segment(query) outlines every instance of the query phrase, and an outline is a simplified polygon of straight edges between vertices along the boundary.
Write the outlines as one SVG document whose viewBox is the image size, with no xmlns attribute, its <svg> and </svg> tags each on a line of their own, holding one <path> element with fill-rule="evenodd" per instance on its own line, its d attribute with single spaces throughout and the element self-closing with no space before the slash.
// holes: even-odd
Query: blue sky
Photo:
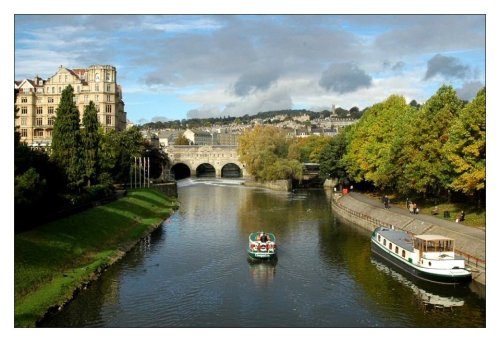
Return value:
<svg viewBox="0 0 500 342">
<path fill-rule="evenodd" d="M 319 110 L 331 108 L 332 104 L 348 109 L 354 106 L 362 108 L 384 100 L 393 93 L 403 95 L 410 101 L 424 102 L 443 84 L 452 84 L 461 97 L 468 100 L 485 84 L 485 15 L 150 15 L 15 15 L 15 79 L 33 78 L 36 74 L 48 79 L 60 65 L 70 68 L 83 68 L 95 64 L 111 64 L 118 68 L 118 81 L 123 87 L 125 106 L 129 120 L 135 123 L 227 115 L 235 116 L 288 108 Z"/>
</svg>

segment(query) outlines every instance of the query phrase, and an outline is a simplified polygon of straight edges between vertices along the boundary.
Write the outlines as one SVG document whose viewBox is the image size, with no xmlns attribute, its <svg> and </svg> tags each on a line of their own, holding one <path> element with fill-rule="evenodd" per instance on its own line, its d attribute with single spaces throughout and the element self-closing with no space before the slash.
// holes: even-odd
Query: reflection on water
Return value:
<svg viewBox="0 0 500 342">
<path fill-rule="evenodd" d="M 190 179 L 179 182 L 180 209 L 155 232 L 104 273 L 101 279 L 93 283 L 62 311 L 44 322 L 42 326 L 63 327 L 485 327 L 485 300 L 468 289 L 449 289 L 443 294 L 403 279 L 372 261 L 369 232 L 344 223 L 331 212 L 326 191 L 320 190 L 301 190 L 294 194 L 241 186 L 241 180 L 212 179 Z M 247 252 L 249 233 L 262 230 L 274 232 L 279 246 L 279 262 L 249 262 Z"/>
<path fill-rule="evenodd" d="M 277 258 L 273 258 L 272 260 L 255 260 L 249 257 L 247 259 L 249 266 L 250 273 L 255 284 L 258 285 L 266 285 L 271 284 L 275 276 L 276 272 Z"/>
<path fill-rule="evenodd" d="M 443 285 L 443 286 L 427 284 L 417 280 L 410 280 L 406 277 L 393 269 L 389 265 L 385 264 L 382 258 L 372 259 L 372 264 L 380 271 L 389 275 L 400 283 L 412 290 L 417 301 L 425 307 L 429 307 L 430 306 L 435 309 L 442 308 L 447 308 L 461 306 L 465 305 L 465 299 L 456 296 L 460 294 L 460 290 L 463 290 L 462 293 L 466 292 L 465 287 L 450 288 L 450 286 Z"/>
</svg>

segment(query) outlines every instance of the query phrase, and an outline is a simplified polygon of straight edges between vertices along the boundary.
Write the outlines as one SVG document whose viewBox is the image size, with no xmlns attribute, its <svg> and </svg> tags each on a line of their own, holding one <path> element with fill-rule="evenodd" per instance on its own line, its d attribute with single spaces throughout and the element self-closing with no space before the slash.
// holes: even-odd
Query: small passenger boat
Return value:
<svg viewBox="0 0 500 342">
<path fill-rule="evenodd" d="M 277 248 L 275 235 L 272 233 L 258 232 L 254 232 L 249 235 L 249 239 L 247 251 L 249 256 L 255 259 L 270 259 L 275 257 Z"/>
<path fill-rule="evenodd" d="M 435 283 L 446 284 L 455 284 L 466 283 L 472 279 L 472 275 L 469 269 L 465 269 L 465 259 L 455 255 L 454 246 L 454 240 L 440 235 L 417 235 L 413 236 L 406 232 L 384 227 L 378 227 L 373 232 L 371 238 L 371 244 L 372 252 L 381 257 L 402 270 L 418 278 Z"/>
</svg>

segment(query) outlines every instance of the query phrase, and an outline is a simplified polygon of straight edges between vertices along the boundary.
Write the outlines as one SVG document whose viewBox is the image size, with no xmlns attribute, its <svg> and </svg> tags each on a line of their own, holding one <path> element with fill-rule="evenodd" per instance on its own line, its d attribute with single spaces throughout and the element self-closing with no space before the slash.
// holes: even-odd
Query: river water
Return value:
<svg viewBox="0 0 500 342">
<path fill-rule="evenodd" d="M 292 194 L 241 186 L 238 181 L 211 179 L 188 179 L 179 183 L 180 209 L 149 237 L 140 242 L 130 253 L 111 267 L 61 311 L 43 322 L 44 327 L 486 327 L 486 298 L 468 288 L 431 286 L 414 282 L 372 257 L 370 249 L 370 233 L 355 226 L 340 222 L 330 210 L 327 193 L 323 190 L 303 190 Z M 271 231 L 276 234 L 278 245 L 278 259 L 274 262 L 252 262 L 247 258 L 246 249 L 249 232 L 261 230 Z"/>
</svg>

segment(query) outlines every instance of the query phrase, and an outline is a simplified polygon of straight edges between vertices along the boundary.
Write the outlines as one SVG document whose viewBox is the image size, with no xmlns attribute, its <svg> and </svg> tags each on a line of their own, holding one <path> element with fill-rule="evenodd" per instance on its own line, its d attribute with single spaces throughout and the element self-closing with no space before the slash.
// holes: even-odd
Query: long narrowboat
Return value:
<svg viewBox="0 0 500 342">
<path fill-rule="evenodd" d="M 441 284 L 460 284 L 469 282 L 472 278 L 470 270 L 465 267 L 465 260 L 455 254 L 455 244 L 453 239 L 439 235 L 412 235 L 403 231 L 385 227 L 378 227 L 373 232 L 371 238 L 371 244 L 372 252 L 402 270 L 419 279 Z"/>
</svg>

